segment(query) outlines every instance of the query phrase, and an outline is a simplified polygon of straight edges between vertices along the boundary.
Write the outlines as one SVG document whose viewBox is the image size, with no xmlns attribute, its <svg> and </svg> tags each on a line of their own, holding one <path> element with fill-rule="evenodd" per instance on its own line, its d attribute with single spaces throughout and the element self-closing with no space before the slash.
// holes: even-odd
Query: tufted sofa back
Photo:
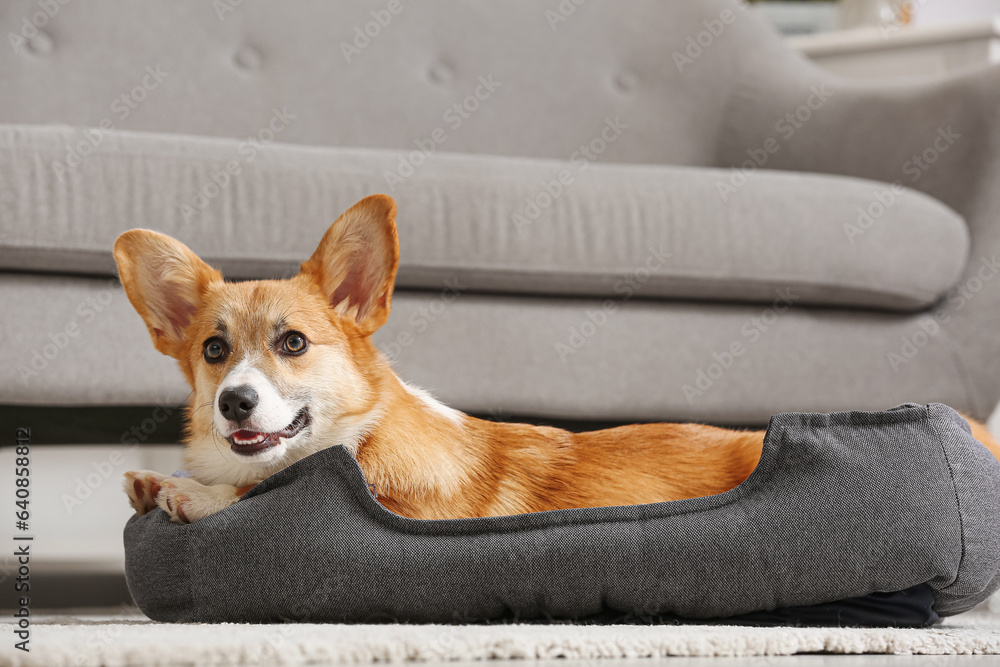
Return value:
<svg viewBox="0 0 1000 667">
<path fill-rule="evenodd" d="M 0 123 L 63 123 L 121 129 L 260 139 L 308 145 L 438 150 L 564 159 L 599 136 L 610 117 L 628 128 L 603 150 L 602 161 L 710 165 L 743 51 L 777 40 L 755 17 L 726 0 L 472 0 L 374 0 L 362 2 L 231 0 L 163 0 L 136 2 L 113 0 L 8 0 L 0 4 L 0 23 L 6 42 L 0 49 Z"/>
</svg>

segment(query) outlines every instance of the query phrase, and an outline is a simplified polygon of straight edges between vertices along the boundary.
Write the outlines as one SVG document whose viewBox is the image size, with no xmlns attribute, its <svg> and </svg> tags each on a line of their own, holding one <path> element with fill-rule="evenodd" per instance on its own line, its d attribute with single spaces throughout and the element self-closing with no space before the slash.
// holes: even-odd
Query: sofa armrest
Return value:
<svg viewBox="0 0 1000 667">
<path fill-rule="evenodd" d="M 955 369 L 965 377 L 972 415 L 984 419 L 996 407 L 1000 391 L 1000 274 L 1000 65 L 940 78 L 903 81 L 855 81 L 836 77 L 787 52 L 782 59 L 758 56 L 747 64 L 746 74 L 732 95 L 728 118 L 717 149 L 717 165 L 725 167 L 774 169 L 848 175 L 892 183 L 925 192 L 945 203 L 963 216 L 970 229 L 971 247 L 966 269 L 954 287 L 928 314 L 938 326 L 927 322 L 924 331 L 934 331 L 928 344 L 952 346 Z M 902 355 L 917 348 L 902 341 L 886 351 L 885 372 L 897 372 L 899 364 L 930 363 L 930 355 Z M 872 202 L 878 201 L 879 191 L 872 189 Z"/>
<path fill-rule="evenodd" d="M 925 80 L 859 81 L 836 77 L 807 63 L 793 62 L 779 82 L 771 73 L 746 76 L 734 90 L 718 150 L 717 166 L 734 167 L 754 158 L 761 168 L 839 174 L 899 184 L 931 194 L 961 212 L 1000 154 L 1000 65 L 952 76 Z M 757 149 L 766 148 L 766 159 Z"/>
</svg>

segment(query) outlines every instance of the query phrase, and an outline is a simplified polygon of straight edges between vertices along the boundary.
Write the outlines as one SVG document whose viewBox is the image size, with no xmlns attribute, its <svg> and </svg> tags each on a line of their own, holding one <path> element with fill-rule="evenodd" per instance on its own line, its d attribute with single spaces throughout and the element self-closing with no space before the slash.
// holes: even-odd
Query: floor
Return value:
<svg viewBox="0 0 1000 667">
<path fill-rule="evenodd" d="M 12 624 L 0 622 L 0 667 L 119 665 L 287 665 L 362 664 L 416 662 L 426 665 L 446 664 L 450 667 L 514 660 L 540 667 L 652 667 L 667 662 L 671 665 L 787 665 L 791 667 L 875 665 L 934 666 L 1000 663 L 1000 617 L 984 609 L 948 620 L 942 626 L 927 630 L 750 628 L 726 626 L 497 626 L 314 625 L 310 624 L 260 625 L 175 625 L 152 623 L 133 608 L 32 614 L 30 654 L 12 649 Z M 874 651 L 865 655 L 829 655 L 823 651 L 845 652 Z M 883 655 L 893 651 L 936 654 L 930 655 Z M 994 655 L 947 655 L 957 653 L 987 651 Z M 722 657 L 665 657 L 707 655 Z"/>
</svg>

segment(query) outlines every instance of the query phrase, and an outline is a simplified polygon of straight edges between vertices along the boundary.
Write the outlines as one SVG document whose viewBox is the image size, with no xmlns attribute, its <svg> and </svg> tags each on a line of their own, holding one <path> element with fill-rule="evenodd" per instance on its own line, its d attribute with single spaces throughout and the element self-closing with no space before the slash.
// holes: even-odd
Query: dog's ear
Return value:
<svg viewBox="0 0 1000 667">
<path fill-rule="evenodd" d="M 314 280 L 336 312 L 355 321 L 362 335 L 370 335 L 385 323 L 390 311 L 393 286 L 398 265 L 399 251 L 395 222 L 396 206 L 394 200 L 386 195 L 372 195 L 358 202 L 339 217 L 328 229 L 312 257 L 301 265 L 301 272 Z"/>
<path fill-rule="evenodd" d="M 130 301 L 145 322 L 157 350 L 164 354 L 178 358 L 182 353 L 181 344 L 184 332 L 200 305 L 206 289 L 210 284 L 224 280 L 219 272 L 206 264 L 185 245 L 168 236 L 148 230 L 134 229 L 119 236 L 114 245 L 114 254 L 120 278 Z"/>
</svg>

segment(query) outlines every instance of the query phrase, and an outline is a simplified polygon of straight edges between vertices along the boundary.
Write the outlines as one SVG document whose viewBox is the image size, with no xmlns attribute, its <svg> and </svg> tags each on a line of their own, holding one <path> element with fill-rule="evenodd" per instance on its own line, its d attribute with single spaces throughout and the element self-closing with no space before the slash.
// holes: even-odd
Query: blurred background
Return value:
<svg viewBox="0 0 1000 667">
<path fill-rule="evenodd" d="M 946 3 L 929 0 L 889 0 L 881 1 L 859 0 L 816 0 L 782 1 L 755 0 L 751 4 L 773 22 L 783 34 L 807 34 L 857 28 L 883 27 L 893 25 L 909 25 L 922 26 L 991 18 L 997 9 L 994 0 L 962 0 Z"/>
</svg>

